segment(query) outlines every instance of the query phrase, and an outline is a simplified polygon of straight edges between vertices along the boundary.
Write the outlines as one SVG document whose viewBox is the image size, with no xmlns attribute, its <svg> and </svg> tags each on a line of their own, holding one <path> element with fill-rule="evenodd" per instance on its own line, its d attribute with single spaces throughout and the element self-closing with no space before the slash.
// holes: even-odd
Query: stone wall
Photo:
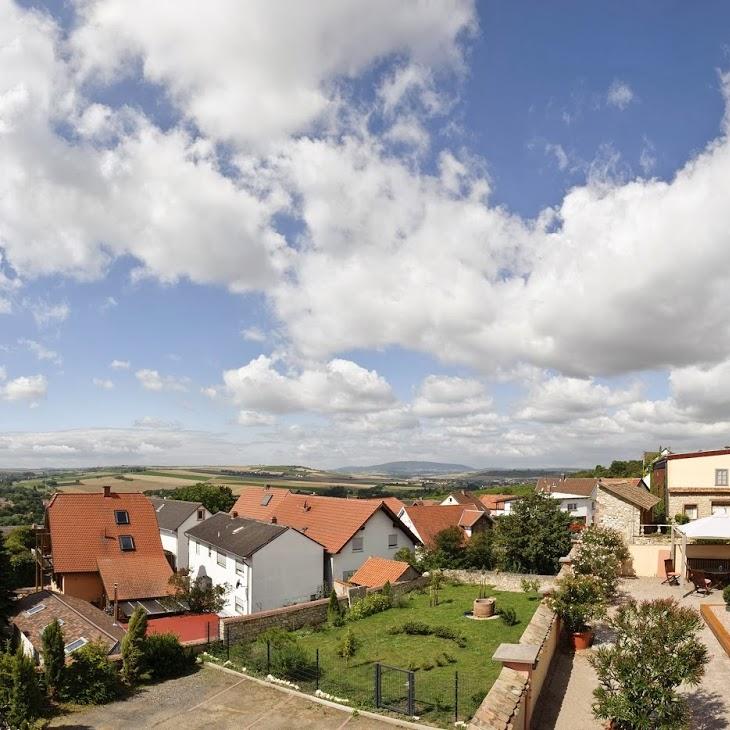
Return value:
<svg viewBox="0 0 730 730">
<path fill-rule="evenodd" d="M 704 490 L 698 490 L 689 494 L 673 494 L 670 487 L 668 499 L 668 507 L 667 518 L 674 518 L 675 515 L 683 513 L 684 505 L 697 505 L 697 518 L 709 517 L 712 513 L 712 502 L 718 502 L 726 504 L 730 502 L 730 497 L 725 493 L 717 493 L 710 489 Z"/>
<path fill-rule="evenodd" d="M 448 569 L 441 572 L 448 578 L 458 580 L 463 583 L 479 585 L 484 582 L 498 590 L 518 592 L 522 590 L 520 582 L 524 579 L 533 579 L 538 581 L 541 588 L 551 588 L 557 576 L 551 575 L 524 574 L 496 571 L 460 570 L 452 570 Z"/>
<path fill-rule="evenodd" d="M 611 493 L 599 488 L 596 497 L 596 508 L 595 519 L 599 525 L 617 530 L 622 534 L 629 544 L 632 540 L 634 535 L 638 535 L 640 531 L 641 513 L 637 507 L 616 497 Z"/>
</svg>

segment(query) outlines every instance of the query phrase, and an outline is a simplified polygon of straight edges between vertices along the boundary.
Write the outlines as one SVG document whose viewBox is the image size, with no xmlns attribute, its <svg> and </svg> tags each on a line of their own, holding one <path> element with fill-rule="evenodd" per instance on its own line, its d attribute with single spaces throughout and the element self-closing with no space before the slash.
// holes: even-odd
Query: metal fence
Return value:
<svg viewBox="0 0 730 730">
<path fill-rule="evenodd" d="M 435 725 L 450 726 L 456 721 L 470 719 L 487 693 L 490 683 L 486 676 L 477 678 L 472 674 L 453 670 L 449 667 L 433 667 L 437 671 L 400 668 L 377 662 L 361 662 L 355 657 L 349 660 L 336 657 L 319 649 L 306 650 L 296 642 L 282 638 L 278 640 L 245 642 L 211 641 L 207 650 L 216 660 L 253 675 L 280 681 L 301 691 L 322 696 L 352 706 L 418 717 Z"/>
</svg>

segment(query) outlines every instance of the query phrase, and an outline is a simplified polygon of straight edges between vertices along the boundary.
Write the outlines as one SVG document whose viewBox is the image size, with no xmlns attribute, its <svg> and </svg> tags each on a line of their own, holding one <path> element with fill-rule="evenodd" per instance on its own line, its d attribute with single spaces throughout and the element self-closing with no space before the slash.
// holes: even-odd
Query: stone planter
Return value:
<svg viewBox="0 0 730 730">
<path fill-rule="evenodd" d="M 476 618 L 488 618 L 493 616 L 495 611 L 495 598 L 482 598 L 480 599 L 475 599 L 473 605 L 473 616 Z"/>
</svg>

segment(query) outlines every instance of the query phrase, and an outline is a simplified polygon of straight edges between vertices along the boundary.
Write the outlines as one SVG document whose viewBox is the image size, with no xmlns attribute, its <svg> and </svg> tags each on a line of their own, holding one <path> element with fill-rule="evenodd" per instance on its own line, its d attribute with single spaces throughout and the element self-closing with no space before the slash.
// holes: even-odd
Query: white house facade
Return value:
<svg viewBox="0 0 730 730">
<path fill-rule="evenodd" d="M 211 513 L 200 503 L 169 499 L 151 498 L 157 517 L 162 545 L 169 561 L 172 557 L 173 567 L 176 570 L 188 568 L 188 539 L 186 532 L 199 523 L 211 517 Z"/>
</svg>

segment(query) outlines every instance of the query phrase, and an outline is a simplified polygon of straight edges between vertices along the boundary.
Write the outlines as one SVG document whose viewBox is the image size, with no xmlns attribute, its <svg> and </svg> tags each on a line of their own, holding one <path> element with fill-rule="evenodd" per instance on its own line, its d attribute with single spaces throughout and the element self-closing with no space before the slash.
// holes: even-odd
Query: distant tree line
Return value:
<svg viewBox="0 0 730 730">
<path fill-rule="evenodd" d="M 644 461 L 640 460 L 613 460 L 608 468 L 599 464 L 594 468 L 575 472 L 570 475 L 574 477 L 593 477 L 597 478 L 601 477 L 612 478 L 638 478 L 643 476 L 644 470 Z"/>
<path fill-rule="evenodd" d="M 230 487 L 223 485 L 216 485 L 205 483 L 198 483 L 191 485 L 185 485 L 172 490 L 159 489 L 146 491 L 145 494 L 149 496 L 157 496 L 172 499 L 202 503 L 207 510 L 213 514 L 220 511 L 229 512 L 235 503 L 236 499 Z"/>
</svg>

